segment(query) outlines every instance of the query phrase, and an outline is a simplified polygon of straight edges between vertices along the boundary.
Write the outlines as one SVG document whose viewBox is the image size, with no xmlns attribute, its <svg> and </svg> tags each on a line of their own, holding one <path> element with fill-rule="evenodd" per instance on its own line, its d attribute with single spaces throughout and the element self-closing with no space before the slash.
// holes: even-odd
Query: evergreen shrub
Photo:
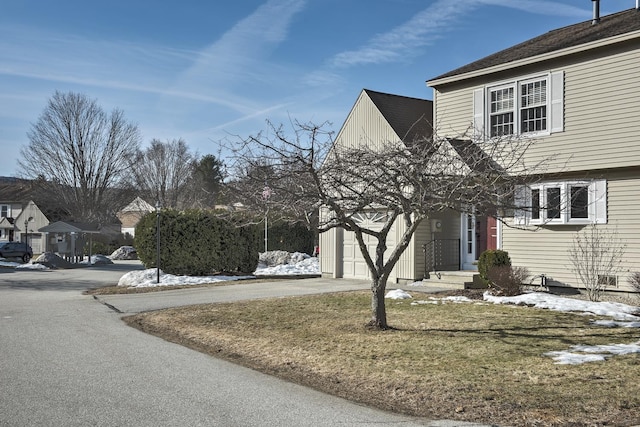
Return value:
<svg viewBox="0 0 640 427">
<path fill-rule="evenodd" d="M 160 214 L 160 268 L 167 273 L 182 275 L 207 275 L 215 272 L 238 273 L 252 273 L 257 266 L 260 241 L 257 237 L 256 225 L 246 225 L 243 220 L 222 218 L 211 211 L 194 210 L 181 212 L 169 209 L 163 209 Z M 144 216 L 136 226 L 135 245 L 139 258 L 148 269 L 157 267 L 156 238 L 156 212 Z"/>
<path fill-rule="evenodd" d="M 506 266 L 511 267 L 511 261 L 507 251 L 499 250 L 485 250 L 480 256 L 478 262 L 478 272 L 481 279 L 485 285 L 489 285 L 490 283 L 489 271 L 494 267 Z"/>
</svg>

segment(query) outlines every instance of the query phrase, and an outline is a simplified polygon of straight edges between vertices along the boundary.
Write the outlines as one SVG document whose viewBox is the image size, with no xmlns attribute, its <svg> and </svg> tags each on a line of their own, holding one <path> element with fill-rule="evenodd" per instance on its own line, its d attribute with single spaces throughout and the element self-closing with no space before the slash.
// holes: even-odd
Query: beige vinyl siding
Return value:
<svg viewBox="0 0 640 427">
<path fill-rule="evenodd" d="M 434 91 L 434 102 L 436 106 L 434 114 L 434 120 L 436 127 L 433 134 L 444 137 L 466 137 L 471 138 L 472 134 L 473 116 L 473 88 L 465 87 L 460 89 L 443 92 L 439 91 Z"/>
<path fill-rule="evenodd" d="M 390 142 L 395 143 L 400 141 L 400 139 L 365 92 L 363 91 L 356 102 L 354 107 L 342 127 L 336 139 L 335 145 L 343 147 L 356 148 L 366 146 L 372 148 L 381 147 Z M 363 134 L 366 129 L 367 134 Z"/>
<path fill-rule="evenodd" d="M 564 226 L 548 226 L 538 229 L 520 230 L 507 227 L 503 227 L 503 249 L 508 251 L 514 265 L 527 267 L 532 275 L 545 274 L 555 281 L 562 285 L 580 287 L 572 271 L 568 251 L 577 232 L 585 226 Z M 640 177 L 637 172 L 635 176 L 619 177 L 608 180 L 608 224 L 597 226 L 602 229 L 617 231 L 622 242 L 626 246 L 623 264 L 619 273 L 619 285 L 617 290 L 626 291 L 631 290 L 627 282 L 629 272 L 640 271 Z"/>
<path fill-rule="evenodd" d="M 640 165 L 640 101 L 640 76 L 636 70 L 640 60 L 640 46 L 635 50 L 618 51 L 606 57 L 579 57 L 580 62 L 570 63 L 566 58 L 562 61 L 519 70 L 518 74 L 502 75 L 498 78 L 487 77 L 481 83 L 477 80 L 471 84 L 437 88 L 434 94 L 437 106 L 436 121 L 440 135 L 449 136 L 461 136 L 473 121 L 473 90 L 497 83 L 554 71 L 564 71 L 564 131 L 539 137 L 526 155 L 532 162 L 547 158 L 548 172 L 563 172 Z"/>
</svg>

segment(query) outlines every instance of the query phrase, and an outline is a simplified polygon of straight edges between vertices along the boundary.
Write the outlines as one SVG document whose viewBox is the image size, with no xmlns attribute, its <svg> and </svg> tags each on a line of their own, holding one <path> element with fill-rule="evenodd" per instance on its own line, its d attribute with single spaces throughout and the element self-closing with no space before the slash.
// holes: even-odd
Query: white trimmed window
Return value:
<svg viewBox="0 0 640 427">
<path fill-rule="evenodd" d="M 595 180 L 593 181 L 572 181 L 550 182 L 527 186 L 522 186 L 516 189 L 516 205 L 520 208 L 516 210 L 514 217 L 516 225 L 530 225 L 576 224 L 607 223 L 607 191 L 606 180 Z"/>
<path fill-rule="evenodd" d="M 490 85 L 474 90 L 474 126 L 477 137 L 485 135 L 492 138 L 511 135 L 542 135 L 563 131 L 564 125 L 564 109 L 563 105 L 564 87 L 564 73 L 560 71 Z"/>
<path fill-rule="evenodd" d="M 0 205 L 0 218 L 4 217 L 5 218 L 9 217 L 9 205 Z"/>
</svg>

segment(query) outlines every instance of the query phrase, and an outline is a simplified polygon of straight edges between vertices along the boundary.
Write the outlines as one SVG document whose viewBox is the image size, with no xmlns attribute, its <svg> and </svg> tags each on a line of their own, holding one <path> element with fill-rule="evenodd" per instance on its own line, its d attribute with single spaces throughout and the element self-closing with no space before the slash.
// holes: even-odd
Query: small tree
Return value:
<svg viewBox="0 0 640 427">
<path fill-rule="evenodd" d="M 357 141 L 350 144 L 334 144 L 332 133 L 325 130 L 323 125 L 295 123 L 292 137 L 283 128 L 271 126 L 268 133 L 252 136 L 229 147 L 235 154 L 232 170 L 244 172 L 242 191 L 247 204 L 256 199 L 255 211 L 265 204 L 259 196 L 264 188 L 264 174 L 252 174 L 245 171 L 260 171 L 260 166 L 268 165 L 270 169 L 269 186 L 272 195 L 269 200 L 271 212 L 277 211 L 297 215 L 320 208 L 319 232 L 338 227 L 353 232 L 372 278 L 371 326 L 380 329 L 388 329 L 385 302 L 386 285 L 391 273 L 421 222 L 446 210 L 468 213 L 472 207 L 484 212 L 503 212 L 514 207 L 514 192 L 517 184 L 533 171 L 540 171 L 543 160 L 531 166 L 525 163 L 523 155 L 534 140 L 530 139 L 507 138 L 500 140 L 474 141 L 464 138 L 439 138 L 424 134 L 408 141 Z M 387 236 L 398 219 L 404 223 L 404 232 L 392 250 L 388 251 Z M 368 236 L 376 241 L 375 250 L 370 254 L 366 241 Z M 376 216 L 375 226 L 361 219 Z M 414 126 L 431 127 L 421 121 Z"/>
<path fill-rule="evenodd" d="M 626 246 L 620 239 L 616 230 L 609 230 L 600 225 L 590 224 L 574 236 L 573 242 L 568 252 L 572 270 L 581 284 L 586 289 L 588 297 L 591 301 L 599 301 L 602 293 L 609 286 L 611 277 L 615 277 L 621 265 Z"/>
</svg>

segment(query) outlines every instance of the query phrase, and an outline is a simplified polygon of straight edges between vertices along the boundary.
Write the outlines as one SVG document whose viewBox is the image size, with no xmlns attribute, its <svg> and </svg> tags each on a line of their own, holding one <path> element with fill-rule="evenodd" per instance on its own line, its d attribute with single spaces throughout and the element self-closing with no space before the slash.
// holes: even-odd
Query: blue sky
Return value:
<svg viewBox="0 0 640 427">
<path fill-rule="evenodd" d="M 20 176 L 17 161 L 21 147 L 28 145 L 27 132 L 37 120 L 55 90 L 80 92 L 96 100 L 107 111 L 117 108 L 123 110 L 126 118 L 140 127 L 144 147 L 152 139 L 183 138 L 199 154 L 218 154 L 218 141 L 238 135 L 244 138 L 265 128 L 265 119 L 280 124 L 294 119 L 319 123 L 329 121 L 337 132 L 363 88 L 432 100 L 432 92 L 424 81 L 465 64 L 555 28 L 591 19 L 591 0 L 222 0 L 211 1 L 117 0 L 98 2 L 83 0 L 0 0 L 0 176 Z M 633 0 L 603 0 L 602 15 L 634 7 Z"/>
</svg>

